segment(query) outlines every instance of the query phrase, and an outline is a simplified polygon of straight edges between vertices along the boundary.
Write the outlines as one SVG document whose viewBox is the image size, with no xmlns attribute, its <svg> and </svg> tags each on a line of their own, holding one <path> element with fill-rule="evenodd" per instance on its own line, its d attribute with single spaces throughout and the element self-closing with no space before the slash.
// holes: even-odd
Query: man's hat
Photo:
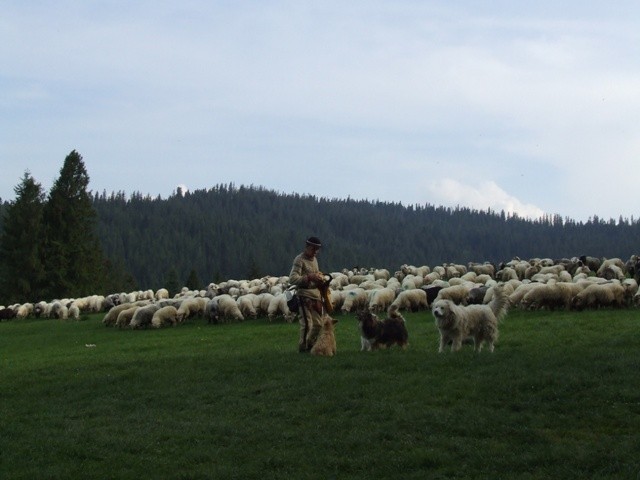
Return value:
<svg viewBox="0 0 640 480">
<path fill-rule="evenodd" d="M 309 245 L 319 248 L 322 246 L 320 239 L 314 236 L 312 236 L 308 238 L 307 237 L 306 244 Z"/>
</svg>

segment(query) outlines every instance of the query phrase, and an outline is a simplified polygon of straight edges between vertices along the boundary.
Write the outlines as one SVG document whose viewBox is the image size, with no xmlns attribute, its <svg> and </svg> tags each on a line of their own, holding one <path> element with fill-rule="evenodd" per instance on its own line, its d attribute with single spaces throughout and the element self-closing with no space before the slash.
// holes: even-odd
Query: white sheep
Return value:
<svg viewBox="0 0 640 480">
<path fill-rule="evenodd" d="M 334 312 L 341 310 L 345 298 L 346 292 L 343 290 L 336 290 L 330 289 L 330 299 Z"/>
<path fill-rule="evenodd" d="M 346 313 L 366 308 L 368 305 L 369 298 L 365 290 L 359 287 L 354 289 L 347 291 L 344 298 L 341 309 L 342 313 Z"/>
<path fill-rule="evenodd" d="M 380 289 L 373 291 L 369 298 L 369 302 L 368 309 L 373 313 L 378 313 L 386 311 L 395 299 L 395 290 L 387 287 L 387 288 Z"/>
<path fill-rule="evenodd" d="M 442 275 L 437 272 L 433 271 L 435 272 L 431 272 L 423 277 L 423 286 L 425 285 L 429 285 L 433 283 L 438 280 L 442 280 Z"/>
<path fill-rule="evenodd" d="M 631 278 L 625 278 L 621 283 L 625 291 L 625 300 L 628 305 L 632 305 L 634 296 L 636 295 L 639 289 L 638 283 L 635 279 Z"/>
<path fill-rule="evenodd" d="M 186 320 L 193 317 L 198 316 L 204 315 L 205 308 L 208 300 L 206 298 L 198 297 L 189 297 L 191 298 L 186 298 L 181 302 L 179 307 L 177 310 L 177 316 L 178 322 L 182 323 Z"/>
<path fill-rule="evenodd" d="M 401 288 L 405 290 L 410 289 L 420 288 L 424 283 L 424 277 L 418 276 L 411 274 L 404 276 L 401 284 Z"/>
<path fill-rule="evenodd" d="M 376 280 L 383 279 L 388 281 L 391 276 L 389 270 L 383 268 L 381 269 L 376 269 L 373 271 L 373 275 Z"/>
<path fill-rule="evenodd" d="M 155 304 L 150 304 L 143 307 L 139 307 L 134 313 L 128 326 L 133 329 L 146 327 L 150 325 L 154 314 L 160 309 L 159 305 Z"/>
<path fill-rule="evenodd" d="M 622 281 L 625 279 L 625 274 L 622 268 L 615 264 L 609 264 L 601 268 L 598 272 L 598 276 L 603 278 L 607 280 L 611 280 L 616 279 Z"/>
<path fill-rule="evenodd" d="M 267 292 L 257 295 L 258 303 L 257 311 L 259 316 L 264 316 L 268 315 L 268 311 L 270 303 L 274 296 L 272 293 Z"/>
<path fill-rule="evenodd" d="M 151 326 L 155 328 L 160 328 L 167 325 L 176 326 L 178 322 L 178 310 L 173 306 L 169 305 L 161 308 L 154 312 L 151 321 Z"/>
<path fill-rule="evenodd" d="M 169 293 L 167 289 L 165 288 L 159 288 L 155 293 L 155 299 L 158 300 L 168 299 L 169 297 Z"/>
<path fill-rule="evenodd" d="M 258 297 L 254 294 L 248 293 L 237 298 L 236 302 L 240 311 L 245 318 L 249 317 L 254 319 L 257 318 L 257 311 L 255 306 L 253 297 Z"/>
<path fill-rule="evenodd" d="M 450 300 L 457 305 L 466 305 L 469 292 L 472 288 L 479 286 L 479 284 L 469 282 L 456 285 L 451 285 L 442 289 L 438 292 L 437 299 L 441 299 Z"/>
<path fill-rule="evenodd" d="M 227 294 L 222 294 L 213 298 L 217 300 L 217 306 L 218 318 L 226 319 L 230 319 L 238 321 L 244 320 L 244 317 L 237 304 L 235 299 L 231 295 Z"/>
<path fill-rule="evenodd" d="M 49 318 L 66 319 L 68 318 L 68 309 L 65 305 L 58 301 L 52 302 L 52 304 L 49 315 Z"/>
<path fill-rule="evenodd" d="M 278 317 L 282 316 L 286 322 L 291 323 L 295 320 L 296 314 L 291 312 L 287 304 L 287 297 L 283 292 L 282 294 L 274 295 L 270 302 L 268 307 L 267 314 L 269 321 L 272 321 Z"/>
<path fill-rule="evenodd" d="M 543 284 L 538 284 L 525 294 L 521 301 L 522 308 L 554 309 L 560 306 L 568 311 L 571 307 L 573 298 L 585 287 L 581 284 L 569 282 L 557 282 L 553 281 Z"/>
<path fill-rule="evenodd" d="M 125 304 L 128 306 L 118 312 L 116 317 L 115 326 L 119 328 L 124 328 L 129 326 L 132 319 L 135 313 L 139 309 L 144 307 L 139 306 L 134 303 L 132 304 Z"/>
<path fill-rule="evenodd" d="M 349 284 L 349 277 L 345 273 L 339 272 L 330 273 L 332 278 L 329 285 L 331 290 L 338 290 Z"/>
<path fill-rule="evenodd" d="M 624 263 L 621 259 L 616 257 L 616 258 L 603 259 L 601 264 L 597 271 L 596 275 L 599 277 L 603 277 L 605 270 L 611 267 L 617 267 L 624 272 L 625 267 Z"/>
<path fill-rule="evenodd" d="M 596 308 L 604 306 L 622 307 L 625 303 L 625 288 L 618 282 L 612 282 L 610 283 L 593 283 L 587 286 L 573 298 L 573 306 L 578 309 L 589 308 Z"/>
<path fill-rule="evenodd" d="M 428 308 L 427 297 L 426 291 L 422 289 L 414 289 L 412 290 L 403 290 L 399 292 L 389 308 L 396 307 L 401 310 L 405 310 L 414 311 L 426 309 Z"/>
<path fill-rule="evenodd" d="M 503 282 L 506 282 L 513 279 L 517 280 L 519 279 L 518 274 L 515 268 L 507 266 L 503 268 L 496 273 L 496 279 L 497 279 Z"/>
<path fill-rule="evenodd" d="M 531 290 L 543 284 L 528 282 L 530 283 L 522 283 L 514 289 L 513 293 L 508 296 L 511 307 L 521 307 L 521 302 L 525 295 Z"/>
<path fill-rule="evenodd" d="M 495 277 L 495 266 L 492 264 L 487 262 L 482 264 L 476 263 L 470 263 L 468 269 L 474 272 L 479 275 L 488 275 L 493 278 Z"/>
<path fill-rule="evenodd" d="M 122 303 L 113 307 L 107 312 L 103 318 L 102 323 L 106 326 L 112 326 L 116 325 L 117 320 L 119 313 L 123 311 L 133 307 L 142 306 L 149 303 L 145 301 L 140 302 L 128 303 Z"/>
<path fill-rule="evenodd" d="M 72 302 L 68 308 L 68 317 L 72 319 L 78 320 L 80 317 L 80 309 L 77 303 L 75 301 L 73 302 Z"/>
<path fill-rule="evenodd" d="M 16 318 L 20 319 L 24 319 L 26 318 L 33 313 L 34 307 L 34 305 L 30 303 L 25 303 L 23 304 L 18 306 L 18 307 L 15 313 L 16 313 Z"/>
</svg>

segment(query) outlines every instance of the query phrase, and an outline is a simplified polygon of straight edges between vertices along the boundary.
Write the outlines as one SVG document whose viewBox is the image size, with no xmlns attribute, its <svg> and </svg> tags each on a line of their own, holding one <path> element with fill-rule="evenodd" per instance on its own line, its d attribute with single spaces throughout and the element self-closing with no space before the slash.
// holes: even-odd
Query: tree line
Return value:
<svg viewBox="0 0 640 480">
<path fill-rule="evenodd" d="M 584 223 L 552 214 L 533 220 L 498 212 L 459 207 L 451 208 L 427 204 L 405 206 L 401 203 L 319 197 L 308 195 L 279 193 L 263 187 L 223 184 L 191 192 L 178 190 L 165 199 L 135 192 L 89 193 L 87 189 L 89 179 L 80 155 L 74 151 L 68 157 L 46 200 L 37 183 L 27 172 L 16 190 L 16 200 L 2 203 L 3 217 L 0 272 L 5 300 L 26 301 L 30 299 L 65 297 L 163 287 L 175 292 L 181 287 L 202 288 L 214 281 L 288 275 L 293 257 L 302 250 L 306 236 L 317 235 L 325 245 L 319 257 L 320 267 L 327 272 L 356 267 L 398 269 L 402 264 L 431 265 L 490 261 L 495 264 L 513 258 L 593 256 L 626 258 L 639 252 L 640 222 L 630 219 L 604 220 L 594 216 Z"/>
<path fill-rule="evenodd" d="M 59 176 L 54 182 L 47 196 L 40 185 L 27 170 L 14 190 L 16 196 L 15 200 L 2 206 L 2 228 L 0 238 L 0 303 L 7 304 L 75 296 L 85 296 L 101 291 L 126 285 L 128 277 L 125 270 L 117 270 L 106 257 L 97 236 L 97 218 L 91 195 L 87 190 L 89 178 L 81 155 L 74 150 L 66 157 Z"/>
</svg>

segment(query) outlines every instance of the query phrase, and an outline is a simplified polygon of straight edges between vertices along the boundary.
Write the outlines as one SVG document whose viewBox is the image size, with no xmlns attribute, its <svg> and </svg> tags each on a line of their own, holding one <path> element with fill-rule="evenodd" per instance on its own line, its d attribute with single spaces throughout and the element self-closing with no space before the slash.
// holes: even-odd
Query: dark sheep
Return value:
<svg viewBox="0 0 640 480">
<path fill-rule="evenodd" d="M 430 307 L 432 303 L 436 298 L 438 294 L 443 287 L 441 286 L 424 286 L 420 288 L 425 291 L 427 295 L 427 303 L 429 307 Z"/>
<path fill-rule="evenodd" d="M 469 292 L 467 298 L 467 305 L 474 304 L 483 304 L 486 293 L 489 287 L 485 285 L 473 288 Z"/>
<path fill-rule="evenodd" d="M 7 320 L 12 319 L 16 317 L 16 313 L 13 309 L 9 307 L 10 308 L 5 308 L 1 310 L 0 311 L 0 320 Z"/>
<path fill-rule="evenodd" d="M 592 272 L 597 272 L 600 267 L 602 263 L 601 259 L 596 257 L 588 256 L 583 255 L 579 257 L 580 261 L 589 268 Z"/>
</svg>

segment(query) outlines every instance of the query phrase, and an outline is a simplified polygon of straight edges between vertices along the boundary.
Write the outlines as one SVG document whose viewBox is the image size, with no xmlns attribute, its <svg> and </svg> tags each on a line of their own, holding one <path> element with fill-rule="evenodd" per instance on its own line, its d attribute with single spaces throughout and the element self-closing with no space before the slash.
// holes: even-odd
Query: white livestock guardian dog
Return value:
<svg viewBox="0 0 640 480">
<path fill-rule="evenodd" d="M 495 343 L 498 337 L 498 322 L 506 315 L 508 308 L 508 297 L 503 293 L 502 286 L 495 286 L 493 298 L 489 304 L 474 304 L 466 306 L 456 305 L 452 300 L 436 299 L 432 306 L 432 313 L 440 333 L 439 352 L 443 352 L 446 345 L 451 342 L 451 351 L 456 351 L 460 349 L 463 341 L 469 337 L 473 338 L 475 351 L 479 353 L 485 341 L 488 345 L 489 350 L 493 352 Z"/>
</svg>

